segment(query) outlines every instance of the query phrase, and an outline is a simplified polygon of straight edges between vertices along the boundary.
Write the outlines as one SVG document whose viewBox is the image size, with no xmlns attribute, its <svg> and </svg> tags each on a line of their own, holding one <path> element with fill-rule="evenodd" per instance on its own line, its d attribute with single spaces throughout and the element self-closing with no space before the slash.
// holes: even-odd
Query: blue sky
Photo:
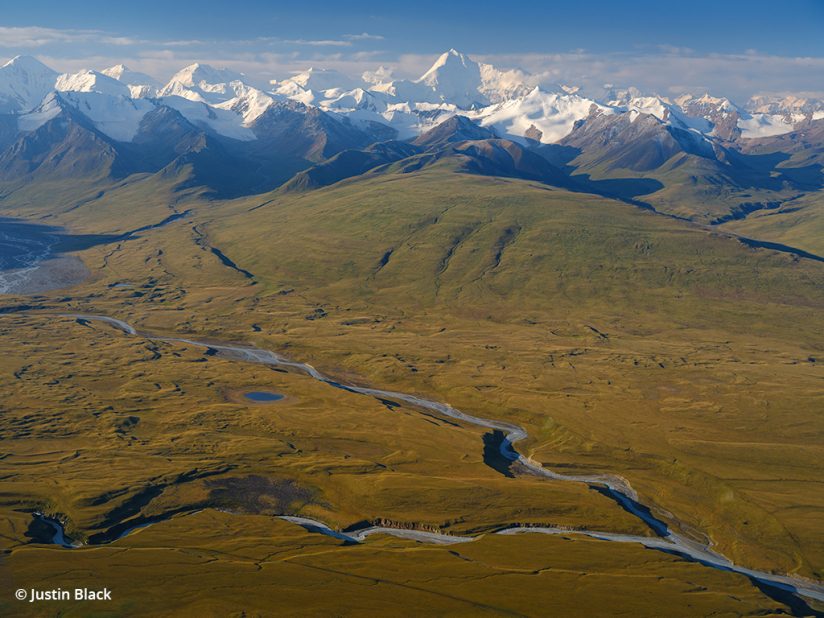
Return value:
<svg viewBox="0 0 824 618">
<path fill-rule="evenodd" d="M 666 94 L 679 89 L 706 89 L 739 98 L 761 91 L 824 91 L 824 2 L 815 0 L 729 2 L 603 1 L 553 2 L 415 0 L 408 2 L 323 1 L 276 3 L 257 0 L 238 2 L 147 0 L 132 3 L 90 2 L 23 2 L 5 5 L 0 16 L 0 58 L 23 53 L 38 56 L 59 70 L 102 67 L 119 61 L 163 79 L 188 62 L 198 60 L 234 68 L 263 79 L 277 78 L 310 65 L 334 67 L 354 75 L 384 64 L 403 77 L 417 76 L 440 52 L 453 47 L 493 64 L 547 74 L 547 79 L 593 87 L 602 83 L 634 84 Z"/>
</svg>

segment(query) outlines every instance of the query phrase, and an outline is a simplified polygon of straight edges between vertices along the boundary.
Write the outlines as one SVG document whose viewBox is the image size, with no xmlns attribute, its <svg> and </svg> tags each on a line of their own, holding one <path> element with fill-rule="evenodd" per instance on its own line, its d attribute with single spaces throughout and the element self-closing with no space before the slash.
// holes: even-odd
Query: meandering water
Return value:
<svg viewBox="0 0 824 618">
<path fill-rule="evenodd" d="M 600 531 L 543 527 L 511 527 L 494 533 L 504 535 L 531 533 L 559 535 L 581 535 L 605 541 L 640 544 L 648 548 L 678 555 L 715 569 L 739 573 L 763 585 L 824 602 L 824 584 L 797 577 L 774 574 L 737 565 L 710 547 L 673 530 L 641 503 L 637 494 L 626 479 L 613 474 L 569 475 L 553 471 L 517 451 L 514 445 L 529 435 L 519 426 L 508 422 L 480 417 L 464 412 L 444 403 L 409 394 L 343 383 L 323 374 L 309 364 L 289 360 L 271 351 L 249 346 L 209 343 L 186 338 L 160 336 L 139 332 L 127 322 L 106 316 L 73 314 L 63 316 L 83 320 L 104 322 L 131 336 L 140 336 L 159 341 L 172 341 L 213 350 L 223 356 L 241 361 L 295 369 L 333 387 L 383 400 L 403 401 L 411 406 L 432 411 L 467 424 L 502 432 L 504 437 L 499 446 L 502 456 L 519 464 L 523 471 L 548 479 L 586 484 L 613 498 L 625 509 L 647 524 L 657 536 L 649 537 Z M 280 518 L 310 530 L 350 542 L 361 542 L 370 535 L 380 533 L 434 543 L 457 543 L 470 542 L 480 537 L 448 535 L 441 533 L 372 526 L 346 533 L 334 530 L 322 522 L 300 517 L 284 516 Z"/>
<path fill-rule="evenodd" d="M 8 219 L 0 218 L 0 294 L 12 293 L 21 288 L 42 261 L 49 256 L 56 239 L 37 226 L 22 224 Z"/>
<path fill-rule="evenodd" d="M 0 216 L 0 294 L 26 294 L 61 288 L 78 283 L 88 274 L 79 259 L 67 256 L 62 253 L 78 251 L 97 245 L 134 239 L 142 233 L 168 225 L 189 215 L 188 211 L 174 213 L 157 223 L 145 226 L 120 234 L 75 234 L 58 227 L 33 223 Z"/>
</svg>

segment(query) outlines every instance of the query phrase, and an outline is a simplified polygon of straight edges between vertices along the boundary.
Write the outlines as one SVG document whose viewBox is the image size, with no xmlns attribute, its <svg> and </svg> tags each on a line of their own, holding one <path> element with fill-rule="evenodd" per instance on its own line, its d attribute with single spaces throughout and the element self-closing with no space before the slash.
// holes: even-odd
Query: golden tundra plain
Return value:
<svg viewBox="0 0 824 618">
<path fill-rule="evenodd" d="M 419 173 L 387 174 L 298 195 L 281 192 L 224 202 L 159 184 L 136 182 L 86 202 L 83 186 L 61 189 L 57 207 L 44 186 L 6 198 L 6 214 L 65 226 L 76 235 L 111 235 L 112 241 L 63 247 L 82 260 L 90 274 L 81 284 L 38 294 L 1 297 L 0 316 L 0 615 L 230 615 L 351 614 L 684 615 L 772 615 L 799 611 L 747 578 L 633 544 L 611 543 L 574 534 L 575 528 L 652 536 L 644 523 L 586 484 L 539 479 L 495 458 L 492 432 L 410 406 L 341 390 L 294 371 L 248 363 L 162 336 L 251 344 L 316 367 L 343 382 L 417 394 L 477 415 L 517 423 L 530 433 L 516 448 L 552 470 L 622 475 L 666 524 L 751 568 L 819 580 L 824 576 L 824 478 L 824 269 L 819 263 L 744 245 L 727 235 L 615 201 L 524 181 L 468 176 L 437 166 Z M 342 531 L 367 522 L 478 538 L 472 542 L 437 546 L 378 534 L 356 545 L 304 530 L 277 515 L 303 515 Z M 109 587 L 113 602 L 32 604 L 13 600 L 15 588 Z M 48 544 L 33 517 L 38 511 L 61 521 L 76 550 Z M 569 527 L 570 535 L 494 535 L 513 524 Z M 137 336 L 72 316 L 94 314 L 123 319 L 138 328 Z M 257 389 L 284 394 L 278 403 L 250 403 L 242 393 Z M 163 226 L 118 237 L 176 212 L 186 215 Z M 117 539 L 118 531 L 149 524 Z"/>
</svg>

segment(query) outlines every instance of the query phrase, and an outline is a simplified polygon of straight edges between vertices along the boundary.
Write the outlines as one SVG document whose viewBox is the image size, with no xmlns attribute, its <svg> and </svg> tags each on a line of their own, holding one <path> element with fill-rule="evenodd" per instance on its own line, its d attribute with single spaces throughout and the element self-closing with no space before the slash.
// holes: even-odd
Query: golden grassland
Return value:
<svg viewBox="0 0 824 618">
<path fill-rule="evenodd" d="M 47 605 L 52 616 L 111 616 L 422 615 L 648 615 L 693 616 L 779 615 L 785 608 L 765 597 L 743 577 L 711 570 L 635 546 L 609 545 L 598 541 L 536 535 L 516 537 L 487 536 L 476 542 L 448 547 L 423 545 L 390 537 L 372 538 L 365 545 L 345 546 L 330 538 L 310 534 L 295 526 L 260 515 L 237 516 L 210 510 L 149 527 L 109 546 L 66 552 L 28 545 L 6 557 L 7 570 L 14 574 L 0 585 L 0 611 L 22 616 L 44 616 L 43 605 L 8 601 L 16 587 L 110 587 L 112 602 L 62 602 Z"/>
<path fill-rule="evenodd" d="M 305 331 L 327 330 L 305 357 L 326 357 L 376 382 L 436 392 L 459 407 L 524 423 L 533 436 L 529 451 L 545 463 L 615 470 L 625 475 L 647 497 L 709 535 L 720 548 L 742 561 L 820 575 L 824 549 L 814 523 L 821 517 L 820 414 L 824 400 L 821 323 L 823 273 L 821 265 L 744 247 L 734 241 L 623 205 L 514 182 L 483 179 L 470 183 L 454 174 L 434 181 L 417 178 L 377 179 L 368 187 L 356 183 L 269 206 L 209 225 L 210 234 L 246 269 L 284 288 L 287 281 L 306 281 L 328 317 L 293 327 L 302 343 L 313 340 Z M 301 262 L 300 242 L 318 248 L 311 267 Z M 265 221 L 293 232 L 264 241 Z M 352 314 L 377 319 L 380 323 L 352 323 Z M 393 248 L 388 264 L 377 270 L 382 254 Z"/>
<path fill-rule="evenodd" d="M 1 459 L 3 525 L 0 529 L 2 588 L 0 612 L 17 615 L 179 615 L 355 614 L 369 612 L 467 614 L 558 614 L 582 610 L 591 615 L 654 613 L 666 602 L 675 616 L 718 612 L 736 615 L 782 610 L 783 604 L 766 598 L 745 577 L 717 572 L 645 549 L 567 537 L 491 537 L 456 547 L 429 547 L 408 541 L 372 538 L 363 546 L 348 546 L 270 517 L 283 511 L 317 517 L 341 527 L 369 518 L 459 533 L 476 533 L 508 523 L 537 523 L 647 534 L 635 519 L 598 494 L 576 485 L 524 477 L 507 478 L 482 463 L 481 432 L 401 408 L 390 410 L 371 398 L 339 391 L 306 378 L 214 357 L 184 345 L 125 338 L 106 326 L 43 315 L 2 318 L 2 340 L 21 342 L 2 362 L 4 376 L 13 368 L 21 374 L 8 393 L 16 403 L 0 425 L 5 444 L 14 445 Z M 74 539 L 87 539 L 111 524 L 170 513 L 178 515 L 106 545 L 69 550 L 28 543 L 32 508 L 61 517 Z M 16 588 L 80 587 L 109 586 L 115 597 L 113 603 L 63 603 L 26 605 L 10 600 Z M 279 492 L 244 494 L 243 480 L 257 477 L 295 481 L 310 492 L 288 503 Z M 234 392 L 238 387 L 271 389 L 288 394 L 284 401 L 269 405 L 236 403 Z M 153 486 L 163 491 L 148 504 L 133 508 L 136 498 Z M 215 496 L 221 481 L 236 492 Z M 71 344 L 55 349 L 54 336 Z"/>
<path fill-rule="evenodd" d="M 0 361 L 4 375 L 16 374 L 4 391 L 15 407 L 5 412 L 2 422 L 3 438 L 15 447 L 0 461 L 7 507 L 37 509 L 66 518 L 72 538 L 83 540 L 137 514 L 151 516 L 216 504 L 215 482 L 227 478 L 237 485 L 236 496 L 224 496 L 225 508 L 276 513 L 280 510 L 317 518 L 342 528 L 364 520 L 383 518 L 403 524 L 442 528 L 459 533 L 518 522 L 576 526 L 584 513 L 596 528 L 644 534 L 646 527 L 585 486 L 526 477 L 518 484 L 483 463 L 483 431 L 401 407 L 391 410 L 376 399 L 340 390 L 303 376 L 207 355 L 205 350 L 183 344 L 126 338 L 109 326 L 44 315 L 2 318 L 2 340 L 17 339 L 18 345 Z M 250 476 L 293 480 L 310 493 L 294 503 L 278 499 L 274 490 L 269 504 L 247 499 L 242 482 Z M 272 390 L 287 395 L 286 400 L 268 405 L 234 402 L 230 391 L 244 387 Z M 154 487 L 164 490 L 140 509 L 126 508 L 141 491 Z M 72 345 L 54 347 L 55 337 Z"/>
<path fill-rule="evenodd" d="M 310 596 L 321 614 L 326 602 L 359 609 L 351 580 L 404 569 L 398 582 L 442 580 L 449 571 L 453 595 L 520 613 L 542 613 L 540 604 L 646 613 L 663 602 L 687 615 L 730 612 L 775 611 L 776 605 L 741 579 L 633 547 L 582 540 L 490 537 L 458 548 L 461 555 L 485 556 L 482 565 L 458 559 L 445 548 L 427 548 L 395 540 L 343 548 L 323 540 L 265 516 L 285 507 L 341 527 L 372 517 L 465 533 L 517 521 L 644 533 L 637 522 L 601 495 L 572 484 L 505 477 L 483 463 L 483 432 L 318 384 L 306 378 L 222 359 L 184 345 L 129 338 L 101 324 L 82 325 L 56 314 L 84 310 L 126 319 L 147 331 L 255 343 L 358 383 L 424 394 L 472 413 L 517 422 L 531 433 L 520 449 L 551 468 L 622 473 L 660 515 L 745 565 L 821 579 L 823 565 L 821 476 L 824 394 L 824 268 L 819 264 L 745 246 L 731 239 L 623 204 L 518 181 L 469 177 L 434 169 L 422 174 L 381 176 L 300 195 L 272 195 L 221 203 L 177 195 L 176 210 L 193 210 L 187 218 L 128 240 L 80 252 L 93 277 L 75 289 L 15 300 L 36 309 L 0 316 L 3 376 L 27 370 L 3 384 L 5 456 L 0 461 L 4 510 L 15 512 L 3 537 L 16 578 L 54 560 L 100 560 L 95 568 L 133 579 L 144 564 L 163 563 L 167 573 L 200 572 L 201 595 L 235 560 L 210 556 L 210 547 L 260 546 L 278 542 L 320 565 L 350 574 L 323 572 L 330 597 Z M 149 486 L 163 490 L 131 516 L 153 516 L 216 499 L 214 481 L 258 477 L 295 481 L 314 498 L 285 505 L 276 496 L 260 505 L 236 504 L 227 508 L 265 515 L 225 515 L 210 511 L 170 519 L 106 547 L 70 551 L 23 546 L 29 514 L 14 509 L 39 507 L 68 518 L 71 532 L 86 538 L 113 521 L 111 512 Z M 168 188 L 143 187 L 80 205 L 51 219 L 84 233 L 123 232 L 167 217 Z M 380 582 L 362 609 L 377 610 L 407 594 L 410 604 L 431 603 L 429 594 Z M 266 406 L 240 403 L 232 394 L 248 386 L 266 386 L 290 397 Z M 293 573 L 281 563 L 256 571 L 260 586 L 283 586 Z M 195 518 L 219 518 L 219 540 L 181 532 Z M 241 581 L 210 596 L 233 608 L 247 589 Z M 669 573 L 641 595 L 633 574 Z M 199 604 L 174 577 L 164 583 L 191 609 Z M 460 613 L 480 610 L 439 596 L 438 609 Z M 307 593 L 298 584 L 282 594 L 294 604 Z M 154 538 L 152 551 L 115 551 Z M 32 217 L 32 205 L 20 201 L 8 212 Z M 541 565 L 548 555 L 567 566 L 543 571 Z M 214 247 L 251 277 L 220 262 Z M 143 202 L 152 214 L 141 221 L 135 213 Z M 327 547 L 317 557 L 305 544 Z"/>
</svg>

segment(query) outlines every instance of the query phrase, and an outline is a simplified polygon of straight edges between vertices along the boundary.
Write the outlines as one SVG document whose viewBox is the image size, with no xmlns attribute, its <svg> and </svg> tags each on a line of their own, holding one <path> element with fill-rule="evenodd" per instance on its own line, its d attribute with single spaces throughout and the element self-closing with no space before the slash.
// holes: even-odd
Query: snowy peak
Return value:
<svg viewBox="0 0 824 618">
<path fill-rule="evenodd" d="M 54 89 L 58 91 L 69 92 L 81 92 L 96 93 L 127 98 L 131 98 L 131 93 L 128 86 L 100 72 L 92 70 L 86 70 L 71 74 L 63 74 L 58 77 L 54 85 Z"/>
<path fill-rule="evenodd" d="M 473 112 L 469 115 L 483 126 L 494 128 L 498 134 L 516 141 L 530 141 L 544 143 L 554 143 L 566 136 L 573 130 L 576 122 L 588 117 L 593 110 L 600 109 L 606 113 L 611 113 L 615 111 L 590 99 L 573 94 L 546 92 L 536 86 L 525 96 L 507 100 Z"/>
<path fill-rule="evenodd" d="M 27 112 L 37 107 L 49 91 L 53 89 L 57 73 L 33 57 L 27 56 L 17 56 L 0 67 L 0 113 L 18 113 Z"/>
<path fill-rule="evenodd" d="M 479 75 L 479 65 L 466 55 L 458 51 L 453 48 L 441 55 L 424 75 L 420 77 L 417 81 L 436 88 L 444 78 L 459 76 L 466 73 Z"/>
<path fill-rule="evenodd" d="M 393 70 L 382 65 L 373 71 L 365 71 L 361 76 L 362 81 L 366 84 L 370 84 L 375 85 L 391 83 L 393 80 Z"/>
<path fill-rule="evenodd" d="M 131 70 L 123 64 L 120 64 L 104 69 L 101 73 L 118 81 L 124 84 L 129 88 L 132 98 L 143 98 L 156 96 L 157 92 L 160 87 L 159 82 L 147 74 Z"/>
<path fill-rule="evenodd" d="M 786 123 L 796 123 L 824 118 L 824 99 L 813 97 L 790 95 L 762 95 L 753 97 L 748 101 L 747 108 L 752 114 L 763 114 L 782 117 Z"/>
<path fill-rule="evenodd" d="M 711 96 L 709 93 L 705 93 L 701 96 L 697 97 L 687 94 L 681 96 L 675 99 L 675 103 L 680 107 L 686 111 L 690 107 L 703 110 L 708 113 L 713 112 L 721 113 L 722 112 L 732 112 L 738 109 L 729 99 Z"/>
<path fill-rule="evenodd" d="M 118 64 L 103 70 L 100 72 L 119 81 L 123 81 L 124 74 L 125 75 L 132 72 L 123 64 Z"/>
<path fill-rule="evenodd" d="M 178 83 L 185 86 L 191 87 L 198 86 L 203 83 L 212 84 L 227 83 L 233 81 L 243 81 L 243 75 L 225 68 L 216 68 L 207 64 L 195 63 L 180 70 L 170 79 L 170 83 Z"/>
<path fill-rule="evenodd" d="M 19 55 L 6 62 L 1 69 L 14 69 L 20 73 L 35 74 L 56 74 L 56 72 L 32 56 Z"/>
<path fill-rule="evenodd" d="M 672 108 L 670 102 L 660 97 L 654 96 L 635 96 L 622 103 L 614 100 L 611 104 L 618 107 L 624 107 L 627 111 L 639 114 L 647 114 L 664 121 L 669 120 Z"/>
<path fill-rule="evenodd" d="M 633 87 L 623 90 L 609 90 L 607 105 L 632 113 L 634 117 L 640 114 L 647 114 L 664 121 L 668 121 L 673 110 L 673 104 L 669 99 L 655 95 L 651 95 L 645 94 Z"/>
<path fill-rule="evenodd" d="M 235 96 L 235 91 L 231 86 L 233 82 L 243 83 L 245 77 L 241 74 L 224 68 L 216 68 L 205 64 L 195 63 L 179 70 L 159 92 L 159 96 L 178 96 L 195 101 L 211 103 L 219 103 L 227 101 Z"/>
<path fill-rule="evenodd" d="M 706 93 L 699 97 L 684 95 L 675 99 L 674 103 L 682 111 L 689 116 L 706 120 L 710 125 L 709 130 L 703 131 L 724 140 L 734 140 L 740 133 L 739 120 L 741 116 L 741 110 L 726 98 L 717 98 Z"/>
<path fill-rule="evenodd" d="M 230 110 L 240 115 L 243 120 L 243 124 L 247 126 L 250 124 L 268 109 L 274 102 L 274 98 L 270 95 L 260 90 L 242 83 L 243 82 L 232 82 L 232 86 L 235 96 L 227 101 L 215 105 L 215 108 Z"/>
<path fill-rule="evenodd" d="M 374 112 L 384 112 L 387 108 L 387 102 L 381 98 L 379 94 L 373 93 L 362 88 L 355 88 L 348 91 L 342 91 L 339 89 L 330 89 L 324 92 L 325 99 L 320 103 L 324 108 L 328 108 L 336 110 L 366 110 Z"/>
<path fill-rule="evenodd" d="M 274 103 L 274 96 L 248 84 L 245 75 L 223 68 L 216 68 L 206 64 L 196 63 L 179 70 L 157 93 L 163 103 L 178 111 L 188 120 L 197 126 L 230 138 L 246 141 L 254 139 L 254 133 L 247 127 Z"/>
<path fill-rule="evenodd" d="M 359 85 L 355 81 L 336 70 L 332 69 L 320 69 L 311 67 L 305 71 L 296 74 L 287 80 L 297 85 L 304 90 L 321 91 L 332 89 L 352 90 Z"/>
<path fill-rule="evenodd" d="M 497 103 L 505 100 L 526 96 L 538 85 L 538 80 L 533 76 L 519 69 L 513 69 L 502 71 L 492 65 L 480 63 L 479 66 L 482 83 L 480 89 L 490 102 Z"/>
<path fill-rule="evenodd" d="M 629 114 L 630 120 L 634 122 L 641 115 L 651 116 L 664 123 L 685 130 L 706 134 L 713 133 L 717 119 L 715 114 L 707 110 L 708 100 L 698 99 L 699 103 L 692 105 L 686 105 L 693 100 L 681 97 L 682 105 L 667 98 L 656 95 L 643 95 L 636 88 L 631 88 L 614 94 L 616 97 L 607 104 Z M 712 105 L 721 105 L 721 99 Z"/>
<path fill-rule="evenodd" d="M 429 87 L 440 100 L 454 104 L 464 108 L 478 107 L 489 102 L 481 92 L 482 82 L 480 65 L 464 54 L 454 49 L 450 49 L 439 57 L 429 70 L 414 83 Z"/>
<path fill-rule="evenodd" d="M 116 141 L 127 142 L 131 141 L 137 133 L 143 117 L 155 108 L 155 104 L 145 99 L 132 99 L 126 86 L 109 77 L 95 71 L 82 71 L 74 74 L 62 75 L 58 77 L 55 90 L 51 91 L 36 108 L 30 112 L 18 115 L 18 130 L 25 132 L 34 131 L 49 121 L 70 110 L 80 112 L 97 130 Z"/>
</svg>

